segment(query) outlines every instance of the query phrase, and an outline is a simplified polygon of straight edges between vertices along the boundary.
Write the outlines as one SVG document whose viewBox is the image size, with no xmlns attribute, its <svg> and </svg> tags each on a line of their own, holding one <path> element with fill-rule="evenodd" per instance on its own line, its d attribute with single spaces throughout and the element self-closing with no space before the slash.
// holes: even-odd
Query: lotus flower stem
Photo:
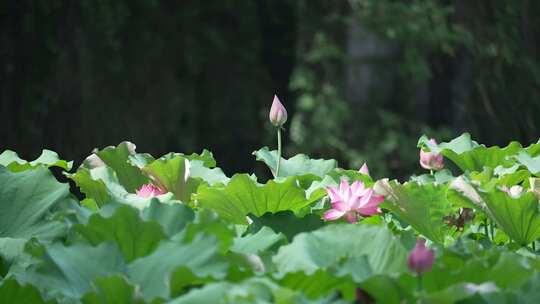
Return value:
<svg viewBox="0 0 540 304">
<path fill-rule="evenodd" d="M 535 247 L 535 241 L 533 241 L 531 245 L 533 252 L 536 252 L 536 247 L 535 249 L 536 245 Z"/>
<path fill-rule="evenodd" d="M 484 232 L 487 238 L 490 239 L 489 234 L 488 221 L 487 218 L 484 222 Z"/>
<path fill-rule="evenodd" d="M 418 287 L 418 292 L 421 293 L 423 292 L 423 274 L 421 273 L 419 273 L 417 277 L 418 278 L 418 282 L 417 289 Z"/>
<path fill-rule="evenodd" d="M 488 220 L 489 224 L 491 239 L 492 243 L 494 240 L 494 226 L 493 221 Z"/>
<path fill-rule="evenodd" d="M 281 127 L 277 127 L 277 138 L 278 144 L 277 161 L 277 165 L 275 175 L 276 178 L 279 177 L 280 166 L 282 150 L 281 130 Z"/>
</svg>

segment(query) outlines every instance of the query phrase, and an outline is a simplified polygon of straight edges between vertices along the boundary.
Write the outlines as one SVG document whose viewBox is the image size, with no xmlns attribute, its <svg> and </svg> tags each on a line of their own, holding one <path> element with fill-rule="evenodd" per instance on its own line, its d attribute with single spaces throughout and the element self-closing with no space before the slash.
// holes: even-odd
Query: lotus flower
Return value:
<svg viewBox="0 0 540 304">
<path fill-rule="evenodd" d="M 364 162 L 364 163 L 361 167 L 358 172 L 369 176 L 370 174 L 369 169 L 367 165 L 368 164 Z"/>
<path fill-rule="evenodd" d="M 140 189 L 136 191 L 137 196 L 144 198 L 150 198 L 167 193 L 167 191 L 165 191 L 159 188 L 154 185 L 149 183 L 150 184 L 146 184 L 142 185 Z"/>
<path fill-rule="evenodd" d="M 358 216 L 370 216 L 380 212 L 378 205 L 384 200 L 384 196 L 378 195 L 375 194 L 372 188 L 366 188 L 362 181 L 355 181 L 351 186 L 347 181 L 342 180 L 338 189 L 334 187 L 327 188 L 327 192 L 331 200 L 332 209 L 327 210 L 323 216 L 323 219 L 329 221 L 338 219 L 344 216 L 349 223 L 354 223 L 358 221 Z"/>
<path fill-rule="evenodd" d="M 269 119 L 272 124 L 276 127 L 281 127 L 287 120 L 287 112 L 285 108 L 277 96 L 275 94 L 273 100 L 269 115 Z"/>
<path fill-rule="evenodd" d="M 419 239 L 416 244 L 414 248 L 408 258 L 408 266 L 410 270 L 419 274 L 424 273 L 422 272 L 428 271 L 432 268 L 434 260 L 434 254 L 433 250 L 428 249 L 425 245 L 426 239 Z"/>
<path fill-rule="evenodd" d="M 424 168 L 428 170 L 440 170 L 444 168 L 443 157 L 443 155 L 439 153 L 429 152 L 427 152 L 422 149 L 420 149 L 420 165 Z M 428 141 L 434 145 L 437 145 L 437 142 L 433 138 Z"/>
</svg>

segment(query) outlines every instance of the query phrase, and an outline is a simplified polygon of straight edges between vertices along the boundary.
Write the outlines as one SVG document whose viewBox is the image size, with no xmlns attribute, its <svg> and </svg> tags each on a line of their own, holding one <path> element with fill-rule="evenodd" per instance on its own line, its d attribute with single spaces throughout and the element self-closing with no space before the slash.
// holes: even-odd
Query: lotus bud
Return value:
<svg viewBox="0 0 540 304">
<path fill-rule="evenodd" d="M 167 192 L 159 188 L 152 184 L 143 184 L 140 189 L 136 191 L 137 196 L 144 198 L 150 198 L 167 193 Z"/>
<path fill-rule="evenodd" d="M 369 169 L 367 165 L 368 164 L 364 162 L 364 163 L 361 167 L 358 172 L 369 176 L 370 174 Z"/>
<path fill-rule="evenodd" d="M 439 153 L 431 152 L 427 152 L 422 149 L 420 149 L 420 164 L 424 169 L 431 170 L 440 170 L 444 168 L 443 157 L 443 155 Z M 434 139 L 430 139 L 429 142 L 435 145 L 437 145 L 437 143 Z"/>
<path fill-rule="evenodd" d="M 285 108 L 277 96 L 278 95 L 274 95 L 274 97 L 270 111 L 269 116 L 270 122 L 276 127 L 281 127 L 287 120 L 287 112 Z"/>
<path fill-rule="evenodd" d="M 426 248 L 424 239 L 419 239 L 416 244 L 416 245 L 409 256 L 408 260 L 408 264 L 409 270 L 418 274 L 428 271 L 432 268 L 434 260 L 434 254 L 433 250 Z"/>
</svg>

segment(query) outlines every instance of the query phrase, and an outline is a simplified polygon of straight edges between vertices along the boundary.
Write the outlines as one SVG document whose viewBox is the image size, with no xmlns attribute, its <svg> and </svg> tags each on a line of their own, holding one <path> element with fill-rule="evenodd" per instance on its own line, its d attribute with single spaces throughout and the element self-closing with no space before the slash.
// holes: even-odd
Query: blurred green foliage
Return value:
<svg viewBox="0 0 540 304">
<path fill-rule="evenodd" d="M 417 0 L 406 1 L 384 0 L 353 0 L 346 2 L 327 2 L 299 1 L 300 34 L 297 51 L 299 59 L 290 86 L 298 95 L 298 112 L 291 124 L 292 150 L 336 157 L 349 162 L 352 167 L 359 167 L 366 159 L 377 175 L 393 174 L 401 177 L 419 170 L 414 143 L 421 132 L 441 140 L 450 138 L 460 132 L 469 131 L 482 141 L 492 144 L 504 144 L 513 139 L 529 142 L 536 141 L 540 127 L 540 117 L 534 114 L 540 110 L 538 47 L 540 35 L 540 22 L 534 16 L 540 12 L 540 3 L 533 1 L 465 1 Z M 398 45 L 397 56 L 387 58 L 388 64 L 379 69 L 378 73 L 384 73 L 387 68 L 395 69 L 395 86 L 390 98 L 378 99 L 376 91 L 372 99 L 358 103 L 353 100 L 347 100 L 345 67 L 349 64 L 346 49 L 346 26 L 356 21 L 389 43 Z M 417 97 L 422 86 L 428 90 L 428 99 L 425 103 Z"/>
<path fill-rule="evenodd" d="M 148 1 L 144 0 L 54 1 L 11 0 L 0 3 L 0 51 L 0 150 L 10 147 L 30 159 L 44 147 L 54 149 L 68 159 L 82 159 L 91 149 L 129 140 L 139 144 L 140 148 L 155 154 L 171 151 L 193 152 L 207 148 L 215 152 L 226 172 L 250 170 L 256 164 L 248 155 L 261 146 L 274 144 L 273 134 L 266 120 L 272 94 L 277 93 L 287 106 L 291 119 L 287 126 L 286 154 L 306 153 L 314 157 L 337 158 L 344 167 L 359 167 L 366 159 L 374 175 L 404 176 L 418 170 L 416 141 L 421 133 L 443 140 L 467 130 L 486 144 L 504 144 L 513 138 L 524 143 L 535 141 L 540 130 L 540 64 L 538 60 L 540 2 L 527 0 L 510 1 L 494 0 L 360 0 L 338 1 L 311 0 L 287 1 Z M 396 50 L 391 56 L 373 59 L 374 72 L 383 84 L 365 100 L 353 100 L 347 93 L 351 82 L 346 70 L 353 65 L 347 47 L 351 38 L 349 29 L 356 22 Z"/>
</svg>

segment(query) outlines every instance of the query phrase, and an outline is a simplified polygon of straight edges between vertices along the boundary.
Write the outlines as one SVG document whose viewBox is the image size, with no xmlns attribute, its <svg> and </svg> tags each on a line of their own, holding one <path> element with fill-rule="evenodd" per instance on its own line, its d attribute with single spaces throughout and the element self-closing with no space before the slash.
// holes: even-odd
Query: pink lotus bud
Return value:
<svg viewBox="0 0 540 304">
<path fill-rule="evenodd" d="M 408 258 L 408 266 L 410 270 L 419 274 L 424 273 L 422 272 L 428 271 L 432 268 L 434 260 L 434 254 L 433 250 L 431 250 L 425 247 L 425 239 L 419 239 L 416 244 L 415 248 L 411 252 Z"/>
<path fill-rule="evenodd" d="M 431 170 L 440 170 L 444 168 L 443 157 L 443 155 L 439 153 L 429 152 L 427 152 L 422 149 L 420 149 L 420 164 L 424 169 Z M 429 142 L 435 145 L 438 143 L 433 139 L 430 139 Z"/>
<path fill-rule="evenodd" d="M 274 95 L 273 103 L 272 104 L 269 115 L 270 122 L 275 126 L 277 127 L 281 127 L 287 120 L 287 112 L 285 108 L 277 96 L 278 95 Z"/>
<path fill-rule="evenodd" d="M 370 174 L 369 169 L 367 165 L 368 164 L 364 162 L 364 163 L 361 167 L 358 172 L 369 176 Z"/>
<path fill-rule="evenodd" d="M 144 198 L 149 198 L 153 197 L 167 193 L 168 192 L 164 191 L 152 184 L 144 184 L 146 185 L 142 185 L 140 189 L 136 191 L 137 196 Z"/>
</svg>

